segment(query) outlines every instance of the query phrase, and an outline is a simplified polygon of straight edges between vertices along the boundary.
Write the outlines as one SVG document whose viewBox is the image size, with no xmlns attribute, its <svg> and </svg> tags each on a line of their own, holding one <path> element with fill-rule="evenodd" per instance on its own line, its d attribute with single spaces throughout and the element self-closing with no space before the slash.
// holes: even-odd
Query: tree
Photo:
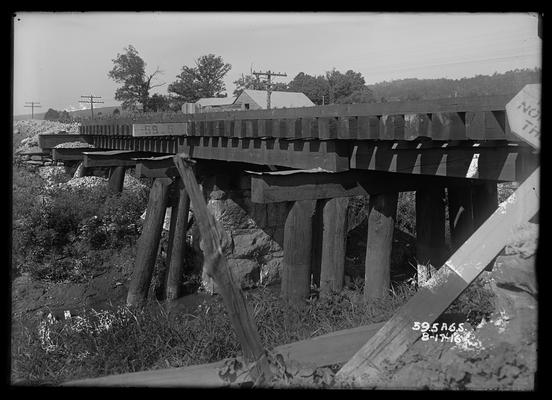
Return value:
<svg viewBox="0 0 552 400">
<path fill-rule="evenodd" d="M 58 120 L 61 122 L 68 123 L 72 121 L 72 118 L 68 111 L 64 110 L 60 112 Z"/>
<path fill-rule="evenodd" d="M 117 108 L 116 107 L 113 111 L 113 115 L 115 116 L 119 116 L 120 114 L 120 110 Z"/>
<path fill-rule="evenodd" d="M 138 104 L 140 104 L 144 112 L 148 111 L 149 93 L 151 89 L 164 85 L 165 83 L 154 85 L 152 82 L 154 77 L 162 72 L 158 68 L 151 74 L 146 74 L 145 70 L 146 64 L 132 45 L 129 45 L 123 54 L 117 54 L 116 58 L 112 60 L 114 64 L 113 68 L 108 74 L 109 77 L 118 83 L 123 84 L 115 91 L 115 99 L 122 102 L 122 109 L 135 109 Z"/>
<path fill-rule="evenodd" d="M 233 93 L 234 96 L 239 96 L 245 89 L 260 90 L 264 90 L 264 84 L 256 76 L 252 75 L 242 75 L 239 79 L 233 82 L 236 87 Z"/>
<path fill-rule="evenodd" d="M 195 61 L 195 67 L 183 66 L 182 71 L 177 77 L 177 80 L 169 85 L 168 89 L 169 93 L 173 94 L 175 100 L 181 104 L 187 102 L 195 103 L 198 99 L 206 97 L 226 97 L 226 93 L 222 94 L 226 90 L 223 78 L 231 68 L 231 65 L 223 61 L 222 57 L 211 54 L 202 56 Z"/>
<path fill-rule="evenodd" d="M 329 91 L 329 103 L 341 103 L 348 102 L 351 97 L 350 96 L 357 91 L 357 98 L 363 94 L 366 94 L 367 87 L 366 87 L 364 79 L 360 73 L 349 70 L 344 74 L 338 71 L 334 68 L 326 73 L 326 80 L 328 81 Z"/>
<path fill-rule="evenodd" d="M 157 93 L 152 95 L 148 101 L 148 110 L 156 112 L 165 112 L 171 110 L 171 99 L 166 95 L 162 95 Z"/>
<path fill-rule="evenodd" d="M 338 98 L 336 102 L 338 104 L 348 104 L 367 103 L 371 103 L 376 101 L 373 92 L 368 87 L 364 87 L 354 91 L 349 95 Z"/>
<path fill-rule="evenodd" d="M 49 108 L 47 112 L 46 112 L 44 116 L 44 120 L 56 121 L 59 120 L 60 116 L 60 115 L 59 111 Z"/>
<path fill-rule="evenodd" d="M 288 90 L 295 92 L 299 92 L 303 93 L 314 103 L 318 105 L 327 104 L 328 102 L 329 86 L 324 76 L 312 76 L 301 72 L 296 75 L 294 79 L 288 83 Z"/>
<path fill-rule="evenodd" d="M 312 101 L 317 105 L 337 103 L 345 104 L 348 103 L 357 103 L 374 102 L 374 97 L 370 89 L 365 84 L 364 79 L 360 73 L 349 70 L 344 74 L 338 71 L 334 68 L 323 76 L 313 76 L 300 72 L 288 85 L 289 90 L 303 93 Z"/>
<path fill-rule="evenodd" d="M 242 77 L 232 83 L 236 84 L 236 88 L 232 94 L 237 97 L 241 94 L 243 90 L 247 89 L 254 90 L 266 90 L 266 82 L 262 81 L 253 75 L 242 75 Z M 272 82 L 272 91 L 289 91 L 288 84 L 280 82 Z"/>
</svg>

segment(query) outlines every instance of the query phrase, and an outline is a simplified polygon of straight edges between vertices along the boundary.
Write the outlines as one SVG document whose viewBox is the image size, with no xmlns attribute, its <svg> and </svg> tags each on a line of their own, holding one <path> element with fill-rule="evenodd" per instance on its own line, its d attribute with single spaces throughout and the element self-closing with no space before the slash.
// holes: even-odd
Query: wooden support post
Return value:
<svg viewBox="0 0 552 400">
<path fill-rule="evenodd" d="M 186 239 L 186 234 L 188 227 L 188 217 L 190 204 L 190 200 L 184 184 L 179 180 L 179 192 L 177 204 L 172 209 L 170 230 L 169 231 L 169 269 L 167 274 L 166 289 L 166 299 L 170 301 L 179 298 L 181 293 L 182 276 L 184 267 L 184 258 Z"/>
<path fill-rule="evenodd" d="M 339 292 L 343 289 L 345 254 L 346 249 L 347 227 L 347 211 L 349 200 L 347 197 L 328 199 L 323 205 L 323 228 L 322 233 L 320 287 L 321 296 L 332 292 Z"/>
<path fill-rule="evenodd" d="M 475 227 L 477 228 L 483 224 L 487 219 L 498 207 L 498 201 L 497 184 L 494 182 L 486 182 L 484 183 L 474 185 L 472 193 L 474 205 L 474 213 Z"/>
<path fill-rule="evenodd" d="M 158 249 L 166 208 L 168 189 L 171 180 L 166 178 L 156 178 L 150 191 L 146 215 L 141 236 L 138 243 L 134 270 L 127 297 L 127 305 L 132 306 L 139 307 L 143 306 L 146 300 L 157 255 Z"/>
<path fill-rule="evenodd" d="M 206 274 L 213 279 L 222 298 L 232 325 L 240 343 L 244 358 L 247 362 L 255 363 L 250 372 L 255 379 L 270 381 L 272 375 L 265 354 L 256 325 L 242 291 L 234 279 L 222 251 L 223 245 L 223 229 L 208 210 L 205 200 L 189 163 L 183 160 L 181 154 L 174 156 L 175 164 L 188 193 L 199 227 L 201 238 L 200 246 L 204 254 L 204 264 L 203 268 Z"/>
<path fill-rule="evenodd" d="M 287 301 L 294 303 L 299 303 L 309 296 L 310 291 L 310 287 L 312 247 L 312 220 L 315 209 L 316 200 L 302 200 L 294 202 L 287 216 L 284 228 L 284 242 L 283 244 L 284 252 L 281 291 L 282 298 Z"/>
<path fill-rule="evenodd" d="M 313 214 L 312 223 L 312 239 L 311 262 L 312 284 L 320 289 L 321 285 L 321 263 L 322 257 L 323 235 L 323 209 L 325 204 L 325 200 L 318 200 Z"/>
<path fill-rule="evenodd" d="M 367 301 L 373 298 L 381 298 L 386 294 L 389 288 L 390 280 L 390 264 L 393 235 L 397 208 L 398 192 L 390 193 L 375 194 L 370 196 L 369 205 L 367 244 L 365 264 L 365 275 L 364 298 Z"/>
<path fill-rule="evenodd" d="M 125 167 L 123 166 L 110 167 L 110 174 L 108 184 L 108 190 L 112 193 L 118 193 L 122 192 L 123 188 L 125 172 Z"/>
<path fill-rule="evenodd" d="M 418 279 L 419 284 L 426 282 L 434 273 L 436 268 L 440 267 L 446 256 L 445 233 L 445 197 L 444 188 L 440 186 L 423 186 L 416 191 L 416 234 L 417 238 L 416 247 L 416 251 Z"/>
<path fill-rule="evenodd" d="M 479 228 L 498 207 L 498 199 L 497 184 L 494 182 L 485 182 L 485 183 L 474 185 L 472 192 L 474 208 L 474 217 L 475 229 Z M 496 257 L 486 266 L 486 271 L 491 271 Z"/>
<path fill-rule="evenodd" d="M 75 172 L 75 177 L 80 178 L 84 177 L 88 175 L 88 169 L 85 167 L 83 162 L 80 162 Z"/>
<path fill-rule="evenodd" d="M 472 190 L 471 185 L 456 185 L 447 187 L 448 209 L 452 252 L 456 251 L 469 237 L 475 231 L 474 212 L 472 198 Z"/>
</svg>

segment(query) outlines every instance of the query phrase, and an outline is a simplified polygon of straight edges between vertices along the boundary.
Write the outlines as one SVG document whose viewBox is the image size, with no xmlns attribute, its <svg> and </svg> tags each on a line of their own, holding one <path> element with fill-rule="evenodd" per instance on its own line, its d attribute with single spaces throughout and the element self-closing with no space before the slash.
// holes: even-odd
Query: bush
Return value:
<svg viewBox="0 0 552 400">
<path fill-rule="evenodd" d="M 79 281 L 83 279 L 82 271 L 94 269 L 94 251 L 106 249 L 119 249 L 133 244 L 140 234 L 140 216 L 147 203 L 146 191 L 126 191 L 111 196 L 102 188 L 38 189 L 45 186 L 34 176 L 29 177 L 32 184 L 26 184 L 27 173 L 19 171 L 14 175 L 16 183 L 14 190 L 14 216 L 16 220 L 14 226 L 12 243 L 15 269 L 17 273 L 29 272 L 32 276 L 38 279 L 62 280 L 67 279 Z"/>
</svg>

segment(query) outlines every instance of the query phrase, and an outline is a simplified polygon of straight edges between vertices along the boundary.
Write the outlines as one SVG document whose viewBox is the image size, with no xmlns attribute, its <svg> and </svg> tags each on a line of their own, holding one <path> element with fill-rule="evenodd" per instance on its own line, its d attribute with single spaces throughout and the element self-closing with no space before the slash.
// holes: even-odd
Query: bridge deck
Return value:
<svg viewBox="0 0 552 400">
<path fill-rule="evenodd" d="M 538 157 L 531 148 L 511 133 L 504 107 L 512 97 L 506 95 L 470 98 L 455 98 L 424 101 L 322 106 L 288 109 L 218 112 L 193 114 L 173 113 L 148 113 L 131 118 L 105 117 L 84 120 L 80 128 L 79 140 L 93 144 L 97 149 L 122 150 L 163 154 L 184 153 L 195 159 L 205 159 L 302 169 L 321 168 L 332 173 L 354 169 L 398 173 L 506 181 L 520 180 L 538 165 Z M 43 143 L 55 142 L 44 137 Z"/>
</svg>

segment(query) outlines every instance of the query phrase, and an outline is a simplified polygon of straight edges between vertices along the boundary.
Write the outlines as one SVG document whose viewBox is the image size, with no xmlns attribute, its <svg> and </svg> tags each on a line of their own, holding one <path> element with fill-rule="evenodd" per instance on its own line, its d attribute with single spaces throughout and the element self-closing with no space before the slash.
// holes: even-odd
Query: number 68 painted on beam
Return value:
<svg viewBox="0 0 552 400">
<path fill-rule="evenodd" d="M 159 133 L 158 131 L 158 127 L 155 125 L 151 125 L 145 124 L 144 127 L 145 134 L 149 134 L 154 135 Z"/>
</svg>

